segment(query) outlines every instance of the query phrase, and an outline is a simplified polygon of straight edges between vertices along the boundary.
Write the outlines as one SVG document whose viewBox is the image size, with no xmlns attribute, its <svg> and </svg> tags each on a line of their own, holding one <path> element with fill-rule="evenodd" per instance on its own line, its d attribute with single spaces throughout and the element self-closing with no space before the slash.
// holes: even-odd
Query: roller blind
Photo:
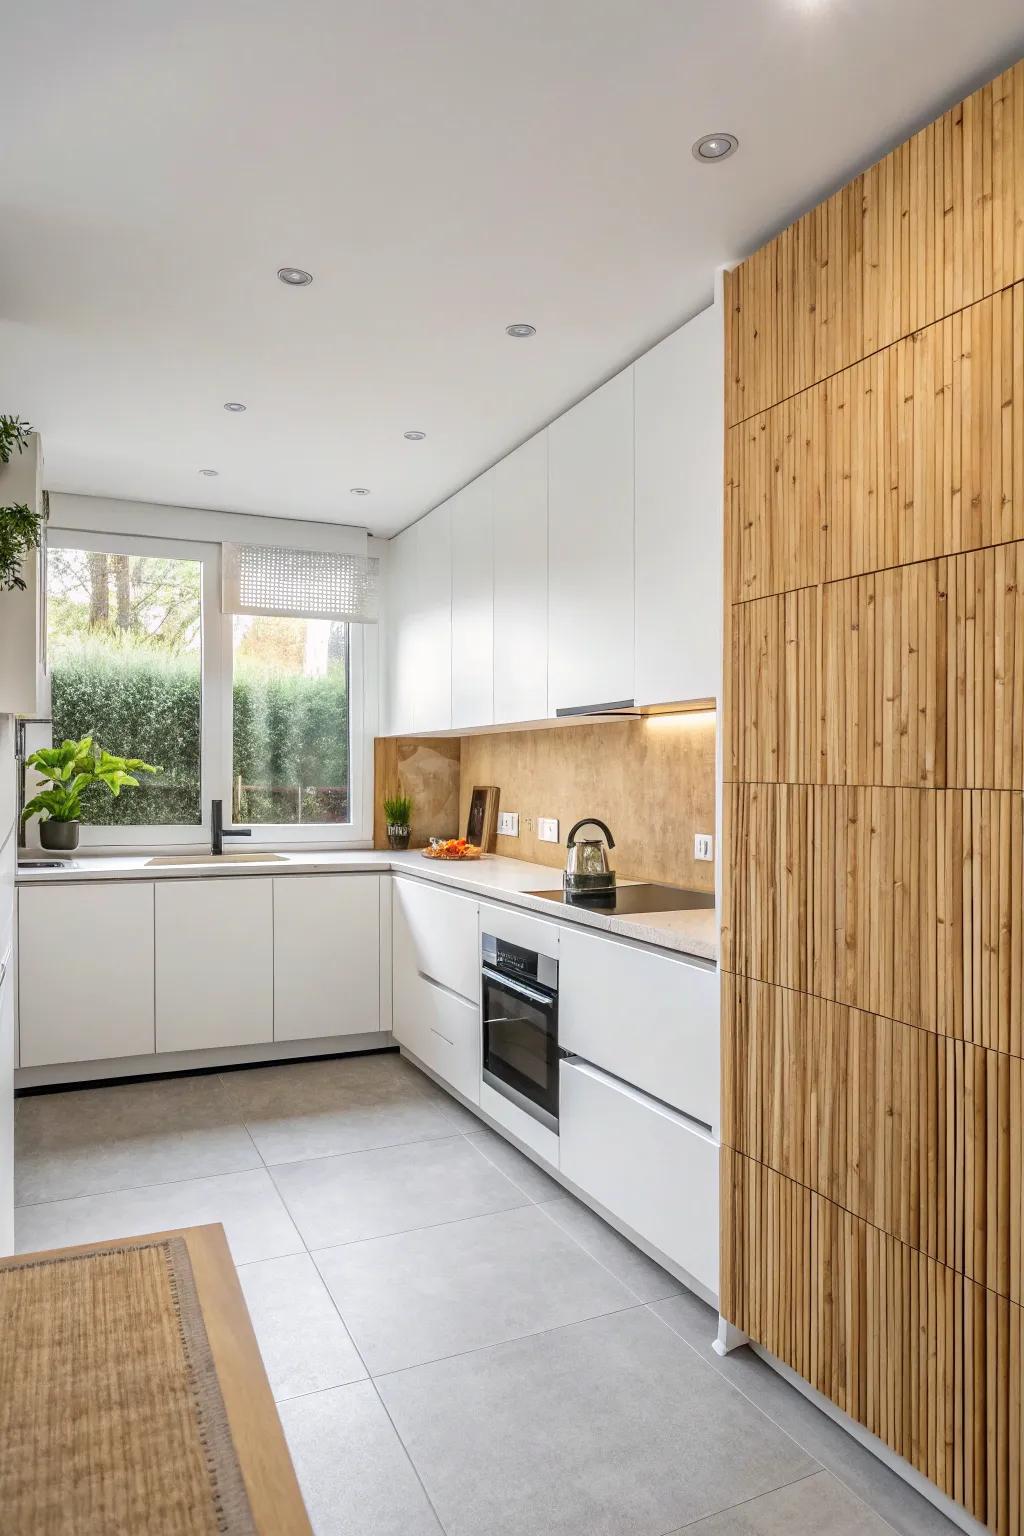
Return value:
<svg viewBox="0 0 1024 1536">
<path fill-rule="evenodd" d="M 222 547 L 223 610 L 229 614 L 319 618 L 356 623 L 376 623 L 378 616 L 377 598 L 379 559 L 358 555 L 226 542 Z"/>
</svg>

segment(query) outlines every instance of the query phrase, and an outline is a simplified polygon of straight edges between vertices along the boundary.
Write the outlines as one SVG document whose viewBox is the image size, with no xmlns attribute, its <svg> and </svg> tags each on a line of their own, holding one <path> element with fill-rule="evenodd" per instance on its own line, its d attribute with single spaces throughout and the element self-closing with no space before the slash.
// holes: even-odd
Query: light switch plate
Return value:
<svg viewBox="0 0 1024 1536">
<path fill-rule="evenodd" d="M 497 830 L 499 835 L 514 837 L 519 837 L 519 814 L 514 812 L 499 812 Z"/>
<path fill-rule="evenodd" d="M 709 834 L 696 834 L 694 840 L 694 859 L 701 861 L 713 861 L 713 837 Z"/>
<path fill-rule="evenodd" d="M 542 818 L 537 819 L 537 835 L 539 840 L 556 844 L 560 841 L 559 834 L 559 821 L 555 818 Z"/>
</svg>

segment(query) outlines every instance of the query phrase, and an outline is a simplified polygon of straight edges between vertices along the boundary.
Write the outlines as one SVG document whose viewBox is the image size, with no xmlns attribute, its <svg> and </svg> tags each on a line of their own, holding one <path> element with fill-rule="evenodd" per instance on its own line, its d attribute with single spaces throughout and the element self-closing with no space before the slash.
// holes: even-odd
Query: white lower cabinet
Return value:
<svg viewBox="0 0 1024 1536">
<path fill-rule="evenodd" d="M 15 982 L 12 950 L 0 950 L 0 1258 L 14 1251 L 14 1088 L 13 1084 L 15 1012 L 14 1004 Z"/>
<path fill-rule="evenodd" d="M 560 1172 L 591 1198 L 682 1269 L 716 1298 L 719 1290 L 719 1143 L 664 1105 L 585 1063 L 565 1060 L 560 1069 Z"/>
<path fill-rule="evenodd" d="M 479 993 L 480 961 L 477 903 L 470 897 L 432 885 L 423 880 L 412 877 L 393 881 L 394 927 L 393 941 L 397 967 L 411 969 L 469 1000 L 477 999 Z"/>
<path fill-rule="evenodd" d="M 716 1129 L 720 1118 L 720 1037 L 719 978 L 717 969 L 565 925 L 560 938 L 559 1037 L 561 1046 Z"/>
<path fill-rule="evenodd" d="M 396 990 L 395 1033 L 400 1042 L 439 1077 L 473 1103 L 479 1103 L 481 1071 L 481 1035 L 478 1005 L 450 993 L 422 976 L 407 976 Z"/>
<path fill-rule="evenodd" d="M 380 945 L 379 877 L 371 874 L 291 876 L 273 878 L 274 1020 L 274 1040 L 293 1040 L 369 1032 L 380 1028 Z"/>
<path fill-rule="evenodd" d="M 273 1040 L 273 882 L 266 877 L 246 878 L 232 876 L 228 879 L 177 879 L 159 884 L 156 889 L 156 1049 L 163 1052 L 267 1042 Z"/>
<path fill-rule="evenodd" d="M 23 886 L 18 892 L 19 1064 L 22 1068 L 147 1054 L 154 1052 L 154 888 L 152 882 L 113 882 L 62 886 Z M 190 971 L 195 958 L 186 952 L 181 964 Z"/>
<path fill-rule="evenodd" d="M 480 969 L 477 903 L 471 899 L 412 879 L 393 881 L 393 1033 L 396 1040 L 452 1087 L 476 1104 L 480 1101 L 481 1033 L 478 998 Z"/>
</svg>

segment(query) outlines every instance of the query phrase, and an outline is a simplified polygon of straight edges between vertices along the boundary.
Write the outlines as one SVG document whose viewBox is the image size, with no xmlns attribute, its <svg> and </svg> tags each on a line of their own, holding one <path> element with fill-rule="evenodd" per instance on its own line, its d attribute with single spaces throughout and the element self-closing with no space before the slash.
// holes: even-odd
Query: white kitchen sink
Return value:
<svg viewBox="0 0 1024 1536">
<path fill-rule="evenodd" d="M 288 856 L 275 853 L 245 852 L 216 855 L 205 854 L 156 856 L 146 860 L 147 866 L 218 866 L 232 864 L 261 864 L 287 861 Z"/>
</svg>

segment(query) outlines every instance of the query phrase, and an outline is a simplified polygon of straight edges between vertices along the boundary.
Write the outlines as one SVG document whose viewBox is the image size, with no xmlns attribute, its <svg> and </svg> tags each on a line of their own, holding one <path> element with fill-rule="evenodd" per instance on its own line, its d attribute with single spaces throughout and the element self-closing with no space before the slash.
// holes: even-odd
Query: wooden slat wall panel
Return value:
<svg viewBox="0 0 1024 1536">
<path fill-rule="evenodd" d="M 1024 62 L 945 114 L 793 225 L 727 277 L 725 798 L 722 848 L 723 1312 L 1003 1536 L 1024 1536 L 1022 1426 L 1024 1231 Z"/>
<path fill-rule="evenodd" d="M 1024 1196 L 1024 1165 L 1011 1133 L 1011 1112 L 1023 1102 L 1024 1062 L 1004 1054 L 944 1038 L 883 1017 L 763 983 L 724 977 L 723 1017 L 730 1067 L 723 1104 L 724 1139 L 740 1152 L 807 1187 L 922 1252 L 1019 1304 L 1024 1303 L 1024 1253 L 1021 1222 Z"/>
<path fill-rule="evenodd" d="M 730 275 L 726 290 L 729 321 L 727 334 L 726 421 L 733 426 L 877 351 L 1024 278 L 1024 65 L 1019 63 L 912 138 L 802 218 Z"/>
<path fill-rule="evenodd" d="M 722 897 L 722 969 L 867 1010 L 929 1031 L 1021 1057 L 1024 1052 L 1024 810 L 1020 793 L 783 785 L 726 785 L 723 835 L 730 874 Z"/>
<path fill-rule="evenodd" d="M 726 777 L 736 781 L 1016 789 L 1024 787 L 1024 540 L 947 559 L 927 561 L 734 606 L 732 627 L 730 737 Z"/>
<path fill-rule="evenodd" d="M 1021 1308 L 781 1175 L 731 1150 L 722 1158 L 722 1200 L 726 1233 L 722 1281 L 724 1308 L 733 1321 L 926 1474 L 943 1491 L 997 1531 L 1019 1530 L 1022 1497 L 1022 1433 L 1020 1389 L 1024 1363 Z"/>
</svg>

